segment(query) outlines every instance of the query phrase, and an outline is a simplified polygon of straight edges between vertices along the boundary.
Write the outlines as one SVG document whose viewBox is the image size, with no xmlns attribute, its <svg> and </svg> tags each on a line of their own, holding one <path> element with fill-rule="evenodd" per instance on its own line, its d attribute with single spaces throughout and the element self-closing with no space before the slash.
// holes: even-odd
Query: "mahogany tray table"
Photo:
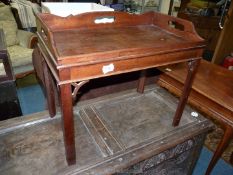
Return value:
<svg viewBox="0 0 233 175">
<path fill-rule="evenodd" d="M 184 62 L 188 62 L 188 72 L 184 87 L 183 92 L 178 105 L 173 122 L 173 126 L 177 126 L 179 122 L 191 88 L 192 82 L 202 55 L 204 44 L 203 39 L 198 36 L 191 22 L 173 17 L 153 12 L 146 13 L 141 15 L 130 14 L 123 12 L 90 12 L 64 18 L 45 13 L 37 15 L 38 31 L 38 47 L 44 60 L 43 67 L 49 112 L 51 117 L 56 114 L 54 98 L 54 92 L 51 83 L 52 79 L 55 79 L 59 92 L 59 98 L 63 120 L 62 120 L 66 158 L 69 165 L 74 164 L 76 160 L 75 153 L 74 126 L 72 104 L 72 100 L 76 95 L 80 87 L 92 79 L 152 68 L 164 65 Z M 143 94 L 145 78 L 145 71 L 142 71 L 142 75 L 139 80 L 138 91 Z M 74 86 L 74 91 L 71 87 Z"/>
</svg>

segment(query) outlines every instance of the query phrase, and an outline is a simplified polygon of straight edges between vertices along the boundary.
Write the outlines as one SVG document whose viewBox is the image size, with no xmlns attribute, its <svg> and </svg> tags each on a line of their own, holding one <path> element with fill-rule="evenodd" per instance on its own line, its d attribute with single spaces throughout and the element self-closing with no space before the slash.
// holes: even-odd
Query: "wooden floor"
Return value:
<svg viewBox="0 0 233 175">
<path fill-rule="evenodd" d="M 147 88 L 144 94 L 136 93 L 136 90 L 130 90 L 80 102 L 74 107 L 75 121 L 76 147 L 77 165 L 67 167 L 64 151 L 64 147 L 60 117 L 59 112 L 54 119 L 49 119 L 47 111 L 27 116 L 8 120 L 0 122 L 0 174 L 22 175 L 41 174 L 107 174 L 116 172 L 159 153 L 192 137 L 210 129 L 213 126 L 199 114 L 197 118 L 191 115 L 194 110 L 187 106 L 185 110 L 179 127 L 172 127 L 172 120 L 177 104 L 178 100 L 162 88 L 153 85 Z"/>
</svg>

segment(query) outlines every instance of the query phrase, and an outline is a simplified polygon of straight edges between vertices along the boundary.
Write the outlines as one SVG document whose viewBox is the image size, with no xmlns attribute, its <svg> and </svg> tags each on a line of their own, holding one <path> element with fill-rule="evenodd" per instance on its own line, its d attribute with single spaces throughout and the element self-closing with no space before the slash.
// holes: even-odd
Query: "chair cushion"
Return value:
<svg viewBox="0 0 233 175">
<path fill-rule="evenodd" d="M 33 49 L 29 49 L 29 48 L 22 47 L 19 45 L 15 45 L 13 46 L 7 47 L 9 55 L 10 55 L 10 57 L 12 64 L 13 70 L 14 68 L 15 67 L 22 66 L 30 64 L 32 64 L 32 55 Z"/>
<path fill-rule="evenodd" d="M 5 4 L 1 2 L 0 3 L 0 7 L 6 6 L 5 5 Z"/>
<path fill-rule="evenodd" d="M 15 21 L 13 14 L 11 10 L 10 6 L 4 5 L 5 6 L 0 6 L 0 21 L 10 20 L 11 21 Z"/>
<path fill-rule="evenodd" d="M 4 31 L 6 41 L 7 45 L 7 46 L 11 46 L 19 43 L 17 39 L 17 23 L 16 23 L 13 15 L 9 6 L 2 6 L 4 7 L 0 7 L 0 29 L 1 27 Z"/>
<path fill-rule="evenodd" d="M 14 45 L 19 44 L 19 42 L 17 38 L 17 24 L 15 22 L 9 21 L 0 21 L 0 29 L 1 27 L 4 31 L 6 42 L 7 46 L 11 46 Z"/>
</svg>

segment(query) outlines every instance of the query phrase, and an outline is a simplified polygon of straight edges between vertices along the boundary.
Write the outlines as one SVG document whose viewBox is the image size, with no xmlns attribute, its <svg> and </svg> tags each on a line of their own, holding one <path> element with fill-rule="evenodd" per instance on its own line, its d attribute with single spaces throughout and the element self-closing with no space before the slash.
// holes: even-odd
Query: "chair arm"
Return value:
<svg viewBox="0 0 233 175">
<path fill-rule="evenodd" d="M 18 30 L 17 33 L 17 39 L 19 40 L 19 44 L 24 47 L 29 48 L 34 48 L 34 45 L 35 47 L 37 41 L 37 37 L 36 34 L 31 32 L 22 30 Z"/>
</svg>

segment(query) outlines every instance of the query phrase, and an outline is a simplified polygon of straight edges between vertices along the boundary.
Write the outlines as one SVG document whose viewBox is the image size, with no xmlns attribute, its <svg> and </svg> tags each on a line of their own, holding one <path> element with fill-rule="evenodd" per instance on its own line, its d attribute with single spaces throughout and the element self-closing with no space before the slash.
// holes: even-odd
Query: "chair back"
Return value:
<svg viewBox="0 0 233 175">
<path fill-rule="evenodd" d="M 16 21 L 15 20 L 14 16 L 11 10 L 11 7 L 2 3 L 0 5 L 0 28 L 2 28 L 4 30 L 5 38 L 7 46 L 17 45 L 20 42 L 17 39 L 17 30 L 18 30 Z"/>
</svg>

